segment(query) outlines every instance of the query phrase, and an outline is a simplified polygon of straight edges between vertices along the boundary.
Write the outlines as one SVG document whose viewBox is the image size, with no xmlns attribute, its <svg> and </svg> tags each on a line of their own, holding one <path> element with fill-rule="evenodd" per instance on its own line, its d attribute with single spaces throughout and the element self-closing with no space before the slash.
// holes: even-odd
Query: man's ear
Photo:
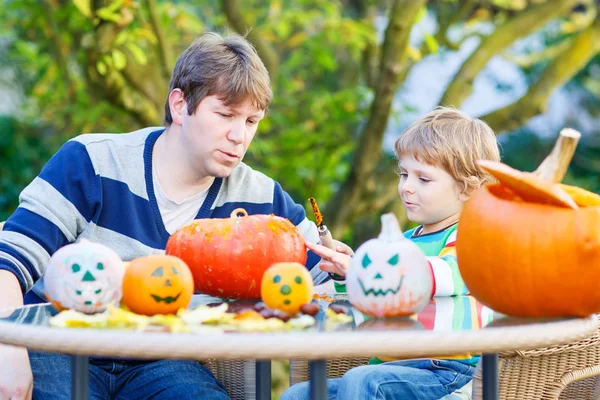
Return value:
<svg viewBox="0 0 600 400">
<path fill-rule="evenodd" d="M 465 202 L 480 188 L 481 184 L 481 180 L 478 178 L 474 176 L 470 176 L 465 184 L 465 188 L 464 189 L 459 195 L 459 200 Z"/>
<path fill-rule="evenodd" d="M 169 105 L 172 119 L 174 123 L 180 125 L 183 123 L 183 119 L 184 113 L 187 113 L 186 107 L 187 103 L 185 100 L 184 95 L 181 89 L 177 88 L 171 91 L 169 95 Z"/>
</svg>

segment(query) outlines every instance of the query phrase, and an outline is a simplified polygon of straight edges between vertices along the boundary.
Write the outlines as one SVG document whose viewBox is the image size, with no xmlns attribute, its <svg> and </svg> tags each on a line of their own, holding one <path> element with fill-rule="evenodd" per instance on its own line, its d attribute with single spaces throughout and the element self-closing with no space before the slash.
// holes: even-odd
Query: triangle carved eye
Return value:
<svg viewBox="0 0 600 400">
<path fill-rule="evenodd" d="M 393 256 L 388 260 L 388 264 L 393 265 L 391 266 L 396 266 L 398 264 L 399 260 L 399 254 L 397 254 Z"/>
<path fill-rule="evenodd" d="M 363 268 L 367 268 L 372 262 L 373 261 L 369 258 L 368 254 L 366 254 L 363 256 L 362 263 Z"/>
</svg>

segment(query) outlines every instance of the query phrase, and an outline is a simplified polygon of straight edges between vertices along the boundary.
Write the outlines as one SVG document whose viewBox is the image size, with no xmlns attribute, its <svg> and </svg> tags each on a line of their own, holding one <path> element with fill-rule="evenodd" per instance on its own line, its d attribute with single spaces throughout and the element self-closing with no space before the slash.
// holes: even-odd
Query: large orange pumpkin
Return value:
<svg viewBox="0 0 600 400">
<path fill-rule="evenodd" d="M 178 257 L 163 255 L 154 255 L 134 259 L 127 265 L 123 282 L 123 290 L 122 303 L 135 313 L 151 316 L 157 314 L 174 314 L 181 308 L 186 308 L 190 303 L 193 293 L 193 277 L 187 265 Z"/>
<path fill-rule="evenodd" d="M 166 253 L 179 257 L 187 263 L 193 274 L 196 290 L 202 293 L 223 298 L 246 299 L 257 299 L 261 297 L 260 287 L 263 274 L 270 265 L 279 262 L 297 262 L 305 265 L 307 257 L 305 240 L 296 226 L 286 219 L 271 215 L 248 215 L 244 209 L 235 209 L 230 218 L 220 219 L 198 219 L 173 234 L 169 239 L 166 246 Z"/>
<path fill-rule="evenodd" d="M 508 315 L 523 317 L 547 317 L 586 316 L 600 311 L 600 290 L 596 287 L 600 281 L 600 197 L 583 189 L 559 184 L 534 182 L 535 176 L 491 163 L 483 167 L 496 176 L 501 183 L 484 186 L 468 201 L 461 215 L 457 237 L 457 255 L 460 272 L 471 293 L 482 303 L 495 310 Z M 575 206 L 564 200 L 566 194 L 575 202 Z M 535 195 L 527 197 L 530 186 Z"/>
</svg>

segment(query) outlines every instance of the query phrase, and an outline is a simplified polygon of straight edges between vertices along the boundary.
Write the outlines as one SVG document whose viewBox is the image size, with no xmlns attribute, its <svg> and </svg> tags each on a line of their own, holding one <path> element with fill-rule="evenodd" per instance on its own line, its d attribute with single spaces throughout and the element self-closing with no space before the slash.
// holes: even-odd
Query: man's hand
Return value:
<svg viewBox="0 0 600 400">
<path fill-rule="evenodd" d="M 0 400 L 32 400 L 33 378 L 29 359 L 27 349 L 23 348 L 4 345 L 0 345 Z"/>
<path fill-rule="evenodd" d="M 322 260 L 319 266 L 324 271 L 337 274 L 341 276 L 345 277 L 351 261 L 351 256 L 353 252 L 351 248 L 343 243 L 335 240 L 336 248 L 336 252 L 324 246 L 307 242 L 306 245 L 309 249 L 322 258 Z"/>
</svg>

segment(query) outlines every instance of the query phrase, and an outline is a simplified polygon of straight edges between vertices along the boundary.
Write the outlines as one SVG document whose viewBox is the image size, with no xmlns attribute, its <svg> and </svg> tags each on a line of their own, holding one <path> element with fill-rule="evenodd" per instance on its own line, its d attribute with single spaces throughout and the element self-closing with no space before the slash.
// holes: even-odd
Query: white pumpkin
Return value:
<svg viewBox="0 0 600 400">
<path fill-rule="evenodd" d="M 54 253 L 43 276 L 44 289 L 47 298 L 57 310 L 71 309 L 90 314 L 105 311 L 107 304 L 114 304 L 120 301 L 122 293 L 122 283 L 124 275 L 124 265 L 118 254 L 106 246 L 83 239 L 75 243 L 64 246 Z"/>
<path fill-rule="evenodd" d="M 404 237 L 394 214 L 388 213 L 381 216 L 382 229 L 378 238 L 369 240 L 360 246 L 354 255 L 346 277 L 347 292 L 350 301 L 353 306 L 365 314 L 375 317 L 391 317 L 411 315 L 420 311 L 428 304 L 432 294 L 433 280 L 430 267 L 423 253 L 415 243 Z"/>
</svg>

